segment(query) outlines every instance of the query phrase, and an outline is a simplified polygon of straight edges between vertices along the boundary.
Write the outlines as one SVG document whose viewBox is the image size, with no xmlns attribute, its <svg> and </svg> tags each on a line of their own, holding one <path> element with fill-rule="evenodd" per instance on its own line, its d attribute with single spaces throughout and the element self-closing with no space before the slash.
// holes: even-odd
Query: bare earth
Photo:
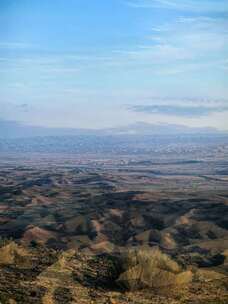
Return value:
<svg viewBox="0 0 228 304">
<path fill-rule="evenodd" d="M 200 159 L 175 157 L 169 162 L 164 157 L 153 159 L 148 156 L 144 158 L 121 156 L 110 159 L 105 156 L 101 157 L 80 158 L 63 156 L 57 158 L 34 155 L 28 158 L 1 157 L 0 166 L 0 233 L 1 237 L 0 258 L 0 295 L 1 303 L 174 303 L 221 303 L 228 303 L 228 160 L 220 155 L 216 158 L 208 155 Z M 175 262 L 183 273 L 191 273 L 191 282 L 179 286 L 177 293 L 171 285 L 169 292 L 161 292 L 161 286 L 132 290 L 125 290 L 117 283 L 121 273 L 117 265 L 119 256 L 133 248 L 139 250 L 156 248 Z"/>
</svg>

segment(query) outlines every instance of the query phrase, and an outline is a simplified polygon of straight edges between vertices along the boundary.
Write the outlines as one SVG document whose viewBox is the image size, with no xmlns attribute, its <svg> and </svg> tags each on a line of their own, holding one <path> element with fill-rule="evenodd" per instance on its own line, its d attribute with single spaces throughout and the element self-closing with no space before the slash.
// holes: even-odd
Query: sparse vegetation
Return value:
<svg viewBox="0 0 228 304">
<path fill-rule="evenodd" d="M 227 303 L 227 261 L 228 235 L 226 221 L 228 215 L 227 200 L 227 181 L 201 178 L 202 170 L 204 175 L 217 171 L 216 162 L 210 170 L 203 162 L 184 162 L 186 175 L 179 177 L 173 173 L 180 174 L 182 163 L 162 164 L 129 162 L 119 163 L 117 159 L 110 161 L 102 160 L 102 166 L 95 163 L 77 168 L 73 162 L 70 166 L 60 165 L 29 169 L 24 165 L 19 168 L 15 165 L 9 168 L 3 164 L 0 174 L 1 184 L 0 229 L 1 233 L 0 246 L 0 301 L 4 304 L 35 304 L 81 303 L 108 304 L 112 303 L 119 304 L 133 303 L 148 304 L 186 304 Z M 197 182 L 198 188 L 193 190 L 189 181 Z M 151 175 L 152 170 L 160 173 L 155 177 Z M 213 189 L 216 182 L 217 190 Z"/>
<path fill-rule="evenodd" d="M 126 252 L 122 258 L 123 267 L 124 271 L 119 277 L 117 281 L 122 286 L 130 290 L 135 290 L 145 288 L 151 288 L 156 291 L 164 294 L 168 294 L 171 290 L 176 292 L 180 287 L 181 285 L 185 285 L 189 284 L 192 280 L 192 275 L 191 271 L 183 271 L 179 265 L 168 256 L 160 251 L 158 248 L 153 249 L 149 248 L 138 248 L 134 249 L 130 249 Z"/>
</svg>

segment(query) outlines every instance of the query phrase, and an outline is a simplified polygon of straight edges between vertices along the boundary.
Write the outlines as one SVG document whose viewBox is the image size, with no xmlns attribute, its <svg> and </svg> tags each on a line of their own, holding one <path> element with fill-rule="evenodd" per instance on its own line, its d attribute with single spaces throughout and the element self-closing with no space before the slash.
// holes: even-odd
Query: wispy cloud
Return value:
<svg viewBox="0 0 228 304">
<path fill-rule="evenodd" d="M 226 0 L 216 0 L 218 1 L 204 0 L 200 1 L 196 0 L 184 0 L 180 1 L 178 0 L 128 0 L 130 1 L 126 1 L 127 5 L 128 5 L 134 8 L 156 8 L 169 9 L 185 11 L 202 12 L 221 12 L 228 11 L 228 5 Z"/>
<path fill-rule="evenodd" d="M 178 17 L 176 20 L 170 23 L 159 25 L 151 28 L 151 35 L 145 39 L 145 45 L 139 45 L 133 49 L 127 50 L 120 50 L 116 52 L 123 61 L 128 64 L 141 65 L 146 64 L 147 68 L 152 67 L 155 74 L 169 75 L 187 72 L 195 70 L 204 70 L 207 68 L 212 68 L 216 69 L 220 67 L 221 62 L 225 62 L 228 54 L 228 22 L 225 18 L 199 17 Z"/>
<path fill-rule="evenodd" d="M 33 44 L 28 43 L 24 42 L 0 42 L 0 49 L 9 49 L 13 50 L 22 49 L 26 49 L 35 47 L 35 45 Z"/>
<path fill-rule="evenodd" d="M 228 105 L 227 107 L 201 106 L 191 106 L 165 105 L 137 105 L 129 108 L 132 110 L 136 112 L 140 112 L 148 114 L 159 114 L 176 116 L 191 117 L 198 117 L 205 116 L 209 114 L 214 113 L 226 111 L 228 111 Z"/>
<path fill-rule="evenodd" d="M 168 23 L 151 26 L 151 34 L 144 38 L 145 42 L 134 46 L 110 50 L 106 54 L 72 53 L 57 54 L 46 53 L 43 49 L 42 54 L 37 56 L 35 51 L 26 55 L 26 51 L 18 56 L 5 57 L 1 54 L 0 63 L 1 70 L 29 70 L 34 70 L 44 73 L 63 73 L 64 75 L 81 71 L 99 68 L 99 70 L 118 69 L 150 70 L 153 75 L 174 75 L 199 70 L 204 70 L 208 67 L 219 68 L 225 70 L 226 65 L 223 64 L 228 54 L 228 22 L 225 18 L 199 17 L 191 17 L 179 16 L 173 21 Z M 24 50 L 30 44 L 18 43 L 0 43 L 0 47 L 20 48 Z"/>
</svg>

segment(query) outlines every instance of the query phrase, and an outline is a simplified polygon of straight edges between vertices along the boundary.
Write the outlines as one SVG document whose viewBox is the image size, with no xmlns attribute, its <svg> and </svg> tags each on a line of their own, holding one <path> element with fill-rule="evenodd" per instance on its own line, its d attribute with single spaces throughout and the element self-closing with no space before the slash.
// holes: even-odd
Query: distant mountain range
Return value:
<svg viewBox="0 0 228 304">
<path fill-rule="evenodd" d="M 125 126 L 115 128 L 101 129 L 97 130 L 91 129 L 55 128 L 51 128 L 27 125 L 22 123 L 11 121 L 0 120 L 0 138 L 8 139 L 17 138 L 39 137 L 56 136 L 80 136 L 87 135 L 85 136 L 94 135 L 98 136 L 117 135 L 166 135 L 189 134 L 222 134 L 224 133 L 212 128 L 193 128 L 182 125 L 168 124 L 152 124 L 140 122 L 133 124 Z"/>
<path fill-rule="evenodd" d="M 30 126 L 14 122 L 4 121 L 0 121 L 0 153 L 65 153 L 82 154 L 91 153 L 93 154 L 136 155 L 155 152 L 158 153 L 170 151 L 179 151 L 192 153 L 193 149 L 203 150 L 205 146 L 212 145 L 216 146 L 221 145 L 228 144 L 228 134 L 220 132 L 212 128 L 192 128 L 178 125 L 137 123 L 122 127 L 96 130 L 88 129 L 46 128 L 42 127 Z"/>
<path fill-rule="evenodd" d="M 194 128 L 183 125 L 169 124 L 153 124 L 141 122 L 140 122 L 126 126 L 111 129 L 105 130 L 102 131 L 107 132 L 111 134 L 119 135 L 123 134 L 124 135 L 141 135 L 139 134 L 146 135 L 156 135 L 189 134 L 209 134 L 220 133 L 217 129 L 213 128 Z"/>
</svg>

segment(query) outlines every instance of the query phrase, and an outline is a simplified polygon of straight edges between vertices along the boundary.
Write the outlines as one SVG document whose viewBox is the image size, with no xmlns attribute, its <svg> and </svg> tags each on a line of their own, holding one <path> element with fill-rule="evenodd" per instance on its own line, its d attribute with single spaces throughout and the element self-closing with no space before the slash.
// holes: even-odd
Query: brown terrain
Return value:
<svg viewBox="0 0 228 304">
<path fill-rule="evenodd" d="M 0 303 L 109 303 L 113 304 L 134 303 L 162 303 L 223 304 L 228 302 L 228 162 L 222 157 L 214 158 L 209 156 L 199 160 L 177 158 L 169 161 L 162 158 L 152 161 L 129 157 L 108 159 L 104 157 L 80 162 L 75 158 L 52 159 L 34 156 L 29 159 L 2 158 L 0 165 Z"/>
</svg>

